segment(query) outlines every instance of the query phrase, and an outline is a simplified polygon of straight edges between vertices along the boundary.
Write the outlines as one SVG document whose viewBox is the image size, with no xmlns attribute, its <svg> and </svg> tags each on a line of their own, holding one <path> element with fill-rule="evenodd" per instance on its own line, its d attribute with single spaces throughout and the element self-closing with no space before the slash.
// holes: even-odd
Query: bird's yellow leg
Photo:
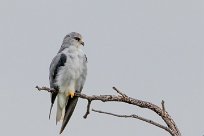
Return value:
<svg viewBox="0 0 204 136">
<path fill-rule="evenodd" d="M 72 99 L 74 97 L 75 91 L 76 80 L 72 80 L 69 87 L 67 96 L 69 97 L 69 95 Z"/>
<path fill-rule="evenodd" d="M 75 91 L 71 90 L 68 91 L 68 96 L 72 96 L 70 97 L 73 98 L 75 93 Z"/>
</svg>

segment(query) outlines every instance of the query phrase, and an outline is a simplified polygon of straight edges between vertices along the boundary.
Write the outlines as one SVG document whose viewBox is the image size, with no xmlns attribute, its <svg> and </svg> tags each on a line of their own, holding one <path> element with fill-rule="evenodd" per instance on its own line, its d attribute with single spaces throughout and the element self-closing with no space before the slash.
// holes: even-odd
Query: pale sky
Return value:
<svg viewBox="0 0 204 136">
<path fill-rule="evenodd" d="M 51 119 L 48 119 L 50 104 L 50 95 L 45 92 L 37 92 L 34 86 L 49 86 L 48 76 L 50 63 L 60 47 L 63 39 L 65 35 L 73 31 L 79 32 L 83 35 L 85 43 L 84 51 L 86 52 L 88 59 L 88 74 L 83 92 L 90 95 L 111 94 L 116 94 L 111 88 L 115 86 L 131 97 L 149 101 L 160 106 L 161 101 L 165 99 L 166 109 L 175 121 L 183 136 L 200 136 L 204 135 L 204 107 L 203 109 L 204 98 L 204 1 L 200 0 L 131 0 L 105 0 L 101 1 L 91 0 L 62 0 L 58 1 L 50 0 L 0 0 L 0 60 L 1 64 L 0 93 L 0 129 L 1 127 L 0 135 L 5 136 L 21 135 L 22 136 L 58 136 L 61 125 L 55 125 L 56 105 L 54 106 Z M 64 132 L 61 136 L 72 136 L 93 135 L 102 136 L 106 135 L 121 136 L 125 135 L 132 136 L 169 136 L 169 133 L 156 127 L 135 119 L 123 119 L 91 112 L 87 119 L 82 119 L 86 109 L 87 101 L 80 99 L 72 117 Z M 92 108 L 120 114 L 136 114 L 164 124 L 162 120 L 152 112 L 147 110 L 121 103 L 111 103 L 93 102 Z"/>
</svg>

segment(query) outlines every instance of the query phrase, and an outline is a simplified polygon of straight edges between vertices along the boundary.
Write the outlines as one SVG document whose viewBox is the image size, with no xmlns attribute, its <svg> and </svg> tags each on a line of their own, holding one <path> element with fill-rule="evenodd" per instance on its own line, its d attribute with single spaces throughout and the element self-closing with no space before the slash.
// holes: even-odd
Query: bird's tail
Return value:
<svg viewBox="0 0 204 136">
<path fill-rule="evenodd" d="M 66 103 L 67 99 L 66 101 L 66 95 L 65 97 L 64 93 L 59 93 L 57 97 L 57 107 L 56 122 L 57 125 L 57 121 L 58 123 L 61 119 L 61 118 L 65 117 L 62 115 L 64 115 L 64 111 Z"/>
<path fill-rule="evenodd" d="M 75 96 L 72 98 L 68 98 L 67 104 L 65 110 L 65 114 L 62 124 L 60 132 L 60 135 L 62 133 L 67 124 L 70 119 L 70 117 L 71 117 L 74 110 L 76 106 L 78 99 L 79 98 Z"/>
</svg>

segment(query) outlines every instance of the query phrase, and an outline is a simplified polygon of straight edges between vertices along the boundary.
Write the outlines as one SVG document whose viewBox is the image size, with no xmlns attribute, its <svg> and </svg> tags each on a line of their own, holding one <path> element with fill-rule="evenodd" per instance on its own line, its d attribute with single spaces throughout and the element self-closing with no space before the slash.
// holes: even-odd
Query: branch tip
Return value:
<svg viewBox="0 0 204 136">
<path fill-rule="evenodd" d="M 85 120 L 90 113 L 90 110 L 91 100 L 88 100 L 87 106 L 87 110 L 84 116 L 83 116 L 84 118 Z"/>
<path fill-rule="evenodd" d="M 127 95 L 118 90 L 116 87 L 112 87 L 115 91 L 123 97 L 127 97 Z"/>
<path fill-rule="evenodd" d="M 162 99 L 161 106 L 162 104 L 162 110 L 164 114 L 165 112 L 165 104 L 164 106 L 165 101 L 163 100 Z"/>
</svg>

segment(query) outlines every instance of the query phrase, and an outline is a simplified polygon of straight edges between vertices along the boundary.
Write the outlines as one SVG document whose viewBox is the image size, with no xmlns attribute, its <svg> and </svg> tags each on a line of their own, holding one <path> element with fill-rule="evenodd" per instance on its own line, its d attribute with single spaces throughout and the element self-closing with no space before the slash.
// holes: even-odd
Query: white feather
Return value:
<svg viewBox="0 0 204 136">
<path fill-rule="evenodd" d="M 68 97 L 67 98 L 69 91 L 72 91 L 79 90 L 82 85 L 84 84 L 83 77 L 86 76 L 86 73 L 84 73 L 84 69 L 86 69 L 86 64 L 84 59 L 84 55 L 85 55 L 81 49 L 76 46 L 70 46 L 70 47 L 63 50 L 62 52 L 66 55 L 67 59 L 64 67 L 61 67 L 57 75 L 57 78 L 56 83 L 59 87 L 59 93 L 57 98 L 58 100 L 57 108 L 57 112 L 56 121 L 58 122 L 63 117 L 64 113 L 64 111 Z M 79 83 L 80 81 L 81 83 Z M 80 86 L 78 85 L 80 84 Z"/>
</svg>

